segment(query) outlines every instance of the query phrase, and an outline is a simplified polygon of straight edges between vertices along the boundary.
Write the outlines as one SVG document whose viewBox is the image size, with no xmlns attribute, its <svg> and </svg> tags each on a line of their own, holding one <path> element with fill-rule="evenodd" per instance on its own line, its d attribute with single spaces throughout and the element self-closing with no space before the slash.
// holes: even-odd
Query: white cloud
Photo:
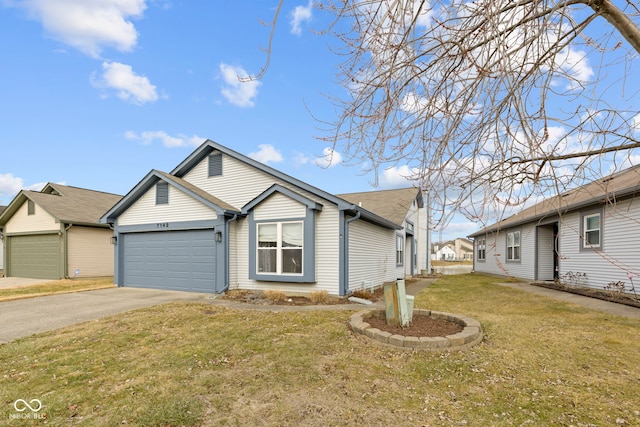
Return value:
<svg viewBox="0 0 640 427">
<path fill-rule="evenodd" d="M 101 79 L 96 81 L 92 79 L 93 86 L 115 89 L 118 97 L 122 100 L 136 104 L 142 104 L 148 102 L 154 102 L 158 100 L 158 96 L 155 85 L 151 84 L 147 77 L 138 75 L 134 73 L 131 66 L 117 62 L 103 62 L 102 66 L 104 71 Z"/>
<path fill-rule="evenodd" d="M 189 136 L 183 135 L 181 134 L 177 136 L 172 136 L 163 131 L 146 131 L 139 133 L 132 131 L 127 131 L 124 136 L 128 139 L 141 141 L 142 144 L 149 145 L 156 141 L 161 142 L 165 147 L 170 148 L 193 146 L 198 146 L 205 140 L 197 135 Z"/>
<path fill-rule="evenodd" d="M 221 89 L 221 93 L 230 103 L 239 107 L 254 107 L 256 98 L 261 82 L 254 80 L 242 81 L 239 79 L 248 77 L 248 73 L 241 67 L 221 63 L 219 67 L 224 83 Z"/>
<path fill-rule="evenodd" d="M 408 167 L 407 164 L 399 167 L 394 166 L 383 170 L 379 177 L 379 184 L 381 188 L 395 188 L 411 186 L 416 184 L 416 182 L 410 178 L 416 175 L 417 171 Z"/>
<path fill-rule="evenodd" d="M 7 196 L 11 198 L 15 197 L 16 194 L 22 190 L 28 190 L 39 191 L 43 189 L 47 182 L 42 182 L 33 184 L 26 187 L 22 178 L 16 177 L 10 173 L 6 173 L 4 174 L 0 174 L 0 196 Z"/>
<path fill-rule="evenodd" d="M 24 188 L 24 182 L 22 178 L 16 177 L 12 174 L 8 173 L 6 174 L 0 174 L 0 194 L 7 195 L 13 195 L 17 194 L 20 190 Z"/>
<path fill-rule="evenodd" d="M 299 152 L 295 152 L 294 159 L 294 164 L 297 166 L 302 166 L 308 164 L 310 160 L 310 158 L 303 153 Z"/>
<path fill-rule="evenodd" d="M 329 147 L 326 147 L 323 151 L 323 156 L 315 159 L 314 163 L 318 166 L 325 168 L 333 167 L 342 162 L 342 158 L 341 154 Z"/>
<path fill-rule="evenodd" d="M 99 57 L 103 47 L 112 47 L 122 51 L 131 51 L 137 43 L 137 32 L 130 18 L 141 18 L 146 7 L 145 0 L 25 0 L 14 4 L 27 10 L 31 18 L 40 21 L 46 31 L 51 37 L 75 48 L 93 57 Z"/>
<path fill-rule="evenodd" d="M 283 158 L 280 152 L 276 148 L 269 144 L 259 144 L 259 151 L 249 153 L 249 157 L 262 163 L 267 164 L 270 162 L 282 162 Z"/>
<path fill-rule="evenodd" d="M 302 31 L 301 28 L 302 23 L 311 21 L 312 17 L 313 6 L 313 2 L 310 0 L 307 6 L 299 6 L 295 7 L 291 14 L 291 32 L 292 34 L 300 36 Z"/>
</svg>

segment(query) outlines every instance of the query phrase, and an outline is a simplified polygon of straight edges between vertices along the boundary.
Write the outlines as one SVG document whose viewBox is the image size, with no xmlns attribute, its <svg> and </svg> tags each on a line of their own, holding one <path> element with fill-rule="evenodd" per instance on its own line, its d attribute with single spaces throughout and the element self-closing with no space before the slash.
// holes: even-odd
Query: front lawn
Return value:
<svg viewBox="0 0 640 427">
<path fill-rule="evenodd" d="M 116 286 L 113 282 L 113 277 L 103 277 L 99 278 L 86 278 L 57 280 L 49 282 L 45 282 L 31 285 L 0 288 L 0 302 L 12 300 L 65 293 L 93 290 L 108 288 L 112 288 Z"/>
<path fill-rule="evenodd" d="M 640 424 L 638 393 L 640 389 L 640 323 L 493 284 L 494 277 L 476 274 L 443 277 L 416 297 L 416 307 L 469 315 L 482 323 L 486 334 L 485 342 L 467 351 L 452 353 L 403 352 L 351 333 L 346 325 L 351 311 L 277 312 L 227 309 L 207 303 L 177 303 L 136 311 L 0 345 L 0 396 L 3 402 L 0 425 L 19 426 L 46 422 L 50 425 L 112 426 L 116 425 L 171 426 L 265 425 L 269 426 L 456 425 L 479 426 L 560 425 L 591 426 Z M 27 408 L 19 420 L 14 403 L 19 399 L 38 399 L 44 407 L 35 415 Z"/>
</svg>

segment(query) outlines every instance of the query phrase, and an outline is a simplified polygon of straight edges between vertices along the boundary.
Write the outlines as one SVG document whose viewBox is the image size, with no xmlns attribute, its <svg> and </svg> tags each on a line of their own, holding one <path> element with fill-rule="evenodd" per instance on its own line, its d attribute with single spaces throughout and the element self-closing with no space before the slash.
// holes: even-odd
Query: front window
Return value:
<svg viewBox="0 0 640 427">
<path fill-rule="evenodd" d="M 486 239 L 484 238 L 479 238 L 477 241 L 477 259 L 480 260 L 485 260 L 486 258 Z"/>
<path fill-rule="evenodd" d="M 584 216 L 583 231 L 584 229 L 583 238 L 583 247 L 586 248 L 601 247 L 601 227 L 600 214 L 598 213 L 596 214 L 588 215 Z"/>
<path fill-rule="evenodd" d="M 516 231 L 507 233 L 507 261 L 520 261 L 520 231 Z"/>
<path fill-rule="evenodd" d="M 258 244 L 257 247 L 257 272 L 264 274 L 302 274 L 303 246 L 303 222 L 279 222 L 277 223 L 262 223 L 257 225 Z"/>
</svg>

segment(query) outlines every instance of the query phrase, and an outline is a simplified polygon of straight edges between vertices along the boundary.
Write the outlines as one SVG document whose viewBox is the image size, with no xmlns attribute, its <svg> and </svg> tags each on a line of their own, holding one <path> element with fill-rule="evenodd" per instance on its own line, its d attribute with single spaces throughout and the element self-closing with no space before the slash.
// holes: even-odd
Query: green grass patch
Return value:
<svg viewBox="0 0 640 427">
<path fill-rule="evenodd" d="M 24 286 L 18 286 L 7 288 L 0 288 L 0 302 L 4 301 L 50 295 L 108 288 L 116 287 L 111 276 L 102 278 L 82 279 L 69 279 L 46 282 Z"/>
<path fill-rule="evenodd" d="M 281 425 L 397 425 L 404 426 L 427 425 L 505 426 L 522 425 L 639 425 L 637 394 L 640 383 L 640 354 L 637 350 L 640 328 L 638 321 L 599 313 L 494 284 L 495 277 L 476 274 L 443 277 L 417 296 L 416 307 L 469 315 L 481 321 L 487 335 L 484 343 L 463 352 L 442 353 L 404 352 L 350 332 L 347 326 L 350 311 L 276 312 L 228 309 L 204 303 L 177 303 L 136 311 L 0 345 L 0 400 L 0 425 L 23 425 L 24 420 L 11 420 L 16 399 L 40 399 L 49 425 L 79 424 L 93 426 L 133 425 L 156 426 Z"/>
</svg>

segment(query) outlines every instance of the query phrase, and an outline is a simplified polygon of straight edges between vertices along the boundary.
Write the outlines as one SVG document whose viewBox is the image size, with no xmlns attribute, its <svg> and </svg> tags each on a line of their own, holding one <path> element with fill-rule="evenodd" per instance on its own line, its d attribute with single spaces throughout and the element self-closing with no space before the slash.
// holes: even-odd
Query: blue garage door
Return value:
<svg viewBox="0 0 640 427">
<path fill-rule="evenodd" d="M 123 242 L 123 286 L 201 292 L 215 292 L 216 252 L 216 244 L 213 230 L 190 230 L 188 231 L 171 231 L 140 233 L 133 233 L 121 235 Z"/>
</svg>

